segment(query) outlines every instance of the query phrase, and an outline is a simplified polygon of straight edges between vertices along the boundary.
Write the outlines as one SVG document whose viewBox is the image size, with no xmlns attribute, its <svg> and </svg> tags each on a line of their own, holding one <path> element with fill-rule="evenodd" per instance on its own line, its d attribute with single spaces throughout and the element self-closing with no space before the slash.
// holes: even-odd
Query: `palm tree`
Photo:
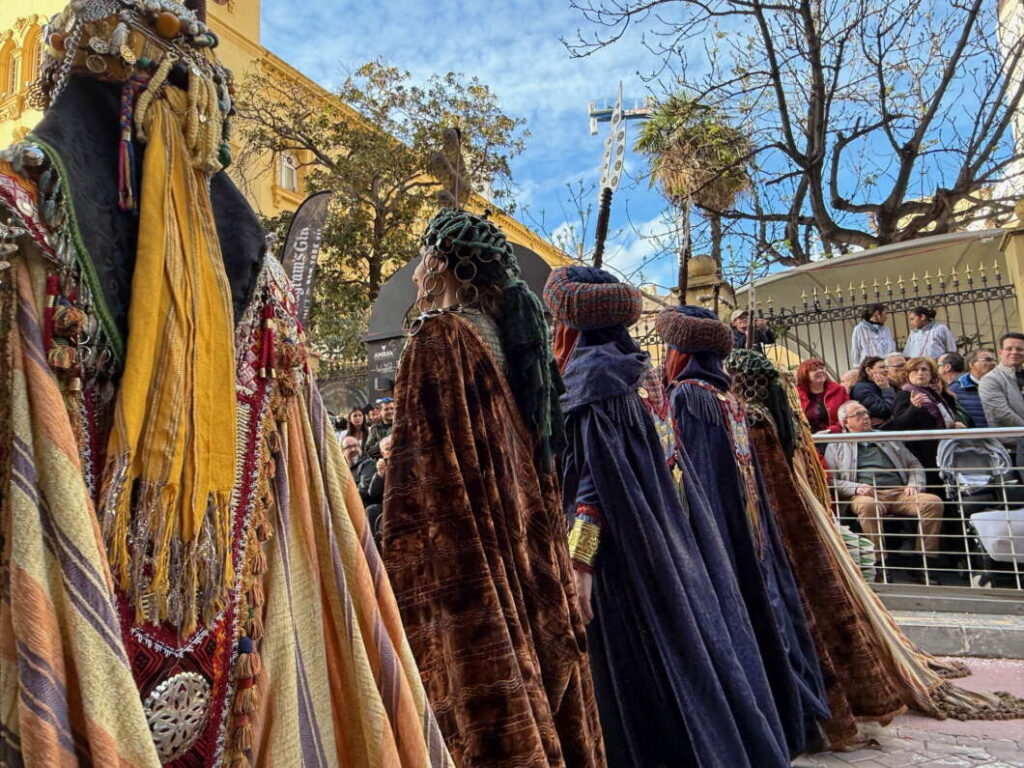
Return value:
<svg viewBox="0 0 1024 768">
<path fill-rule="evenodd" d="M 721 282 L 722 211 L 733 206 L 738 196 L 749 187 L 750 180 L 747 171 L 752 144 L 741 131 L 729 123 L 717 108 L 697 102 L 678 93 L 660 103 L 646 122 L 634 149 L 649 156 L 651 185 L 659 184 L 670 202 L 679 209 L 682 225 L 678 282 L 681 301 L 685 301 L 688 279 L 688 267 L 692 251 L 690 215 L 695 204 L 711 225 L 712 253 Z M 715 311 L 718 304 L 718 286 L 715 288 Z"/>
</svg>

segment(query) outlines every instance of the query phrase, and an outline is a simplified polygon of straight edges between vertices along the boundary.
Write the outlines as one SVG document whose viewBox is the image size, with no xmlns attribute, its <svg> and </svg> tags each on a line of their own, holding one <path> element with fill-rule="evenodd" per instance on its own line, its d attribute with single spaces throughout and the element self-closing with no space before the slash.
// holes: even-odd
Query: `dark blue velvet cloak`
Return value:
<svg viewBox="0 0 1024 768">
<path fill-rule="evenodd" d="M 785 741 L 755 639 L 727 554 L 695 483 L 688 510 L 681 503 L 652 422 L 635 391 L 648 361 L 621 327 L 613 331 L 584 332 L 564 373 L 567 392 L 562 401 L 567 423 L 564 496 L 570 514 L 578 502 L 600 506 L 604 522 L 594 573 L 594 618 L 587 631 L 609 768 L 781 768 L 789 765 Z M 692 522 L 703 517 L 699 538 Z"/>
<path fill-rule="evenodd" d="M 697 353 L 672 385 L 672 412 L 676 430 L 677 454 L 687 485 L 696 481 L 706 493 L 714 523 L 725 545 L 732 568 L 737 575 L 747 610 L 764 660 L 772 693 L 785 733 L 790 755 L 795 756 L 817 743 L 821 736 L 821 725 L 829 713 L 823 679 L 797 586 L 772 515 L 760 503 L 760 521 L 764 546 L 759 556 L 745 513 L 745 491 L 730 439 L 730 431 L 715 395 L 685 380 L 702 380 L 724 391 L 730 383 L 717 356 Z"/>
</svg>

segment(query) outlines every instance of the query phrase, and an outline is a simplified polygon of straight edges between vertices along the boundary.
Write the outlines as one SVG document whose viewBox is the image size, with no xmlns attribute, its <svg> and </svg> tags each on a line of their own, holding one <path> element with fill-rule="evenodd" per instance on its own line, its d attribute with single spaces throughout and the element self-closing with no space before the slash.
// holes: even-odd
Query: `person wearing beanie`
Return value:
<svg viewBox="0 0 1024 768">
<path fill-rule="evenodd" d="M 651 417 L 641 402 L 648 396 L 643 378 L 650 362 L 626 330 L 639 319 L 643 303 L 639 291 L 597 268 L 572 266 L 553 270 L 543 293 L 555 324 L 556 356 L 567 389 L 561 401 L 566 420 L 567 447 L 563 456 L 563 501 L 572 526 L 569 540 L 582 611 L 585 620 L 609 765 L 619 768 L 678 765 L 780 768 L 790 765 L 785 739 L 740 590 L 720 539 L 707 549 L 714 555 L 706 561 L 690 519 L 696 515 L 709 516 L 699 484 L 687 484 L 685 501 L 678 495 Z M 704 531 L 712 540 L 719 537 L 711 524 Z"/>
<path fill-rule="evenodd" d="M 711 532 L 724 542 L 728 560 L 737 576 L 784 732 L 789 755 L 794 757 L 819 743 L 822 724 L 829 716 L 822 673 L 794 578 L 774 522 L 764 506 L 743 405 L 729 392 L 730 378 L 723 368 L 723 360 L 733 348 L 731 330 L 706 308 L 682 306 L 660 311 L 654 327 L 668 347 L 666 374 L 670 388 L 676 443 L 676 459 L 683 472 L 683 483 L 700 483 L 712 513 L 710 521 L 694 518 L 695 523 L 711 523 L 702 542 L 707 556 Z"/>
<path fill-rule="evenodd" d="M 553 458 L 564 440 L 558 401 L 559 381 L 541 301 L 520 278 L 518 262 L 503 233 L 484 216 L 447 207 L 431 219 L 421 240 L 421 258 L 413 277 L 422 314 L 415 320 L 395 378 L 396 413 L 384 496 L 381 549 L 428 697 L 455 764 L 461 768 L 500 766 L 602 768 L 606 763 L 583 621 L 578 606 Z"/>
</svg>

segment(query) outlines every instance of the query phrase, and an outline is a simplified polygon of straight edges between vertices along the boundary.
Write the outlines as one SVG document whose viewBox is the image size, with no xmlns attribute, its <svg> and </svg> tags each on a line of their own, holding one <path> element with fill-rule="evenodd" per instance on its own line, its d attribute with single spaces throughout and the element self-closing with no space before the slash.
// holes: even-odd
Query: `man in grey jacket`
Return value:
<svg viewBox="0 0 1024 768">
<path fill-rule="evenodd" d="M 825 458 L 840 498 L 848 501 L 859 519 L 864 534 L 874 545 L 876 552 L 881 551 L 882 520 L 886 516 L 919 517 L 921 531 L 921 546 L 926 554 L 937 554 L 939 549 L 939 533 L 942 521 L 942 499 L 925 491 L 925 471 L 917 459 L 902 443 L 892 441 L 831 443 L 827 446 Z M 859 433 L 872 432 L 871 418 L 866 408 L 857 401 L 849 401 L 838 407 L 838 419 L 845 431 Z"/>
<path fill-rule="evenodd" d="M 1000 340 L 999 355 L 1000 364 L 980 381 L 978 388 L 981 401 L 989 427 L 1024 427 L 1024 396 L 1022 392 L 1024 385 L 1024 334 L 1012 332 L 1003 335 Z"/>
</svg>

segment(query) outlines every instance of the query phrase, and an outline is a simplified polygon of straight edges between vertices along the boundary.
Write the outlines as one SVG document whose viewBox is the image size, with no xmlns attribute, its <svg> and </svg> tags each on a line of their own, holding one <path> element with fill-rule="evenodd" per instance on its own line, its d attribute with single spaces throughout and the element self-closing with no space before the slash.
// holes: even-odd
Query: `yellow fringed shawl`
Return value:
<svg viewBox="0 0 1024 768">
<path fill-rule="evenodd" d="M 205 172 L 194 169 L 185 138 L 186 93 L 168 85 L 147 109 L 145 131 L 148 141 L 143 167 L 139 234 L 129 313 L 126 361 L 109 442 L 102 506 L 111 565 L 120 587 L 127 592 L 136 610 L 136 621 L 170 621 L 187 632 L 195 628 L 199 612 L 208 621 L 223 604 L 232 583 L 230 495 L 235 481 L 236 430 L 231 296 L 215 227 Z"/>
</svg>

